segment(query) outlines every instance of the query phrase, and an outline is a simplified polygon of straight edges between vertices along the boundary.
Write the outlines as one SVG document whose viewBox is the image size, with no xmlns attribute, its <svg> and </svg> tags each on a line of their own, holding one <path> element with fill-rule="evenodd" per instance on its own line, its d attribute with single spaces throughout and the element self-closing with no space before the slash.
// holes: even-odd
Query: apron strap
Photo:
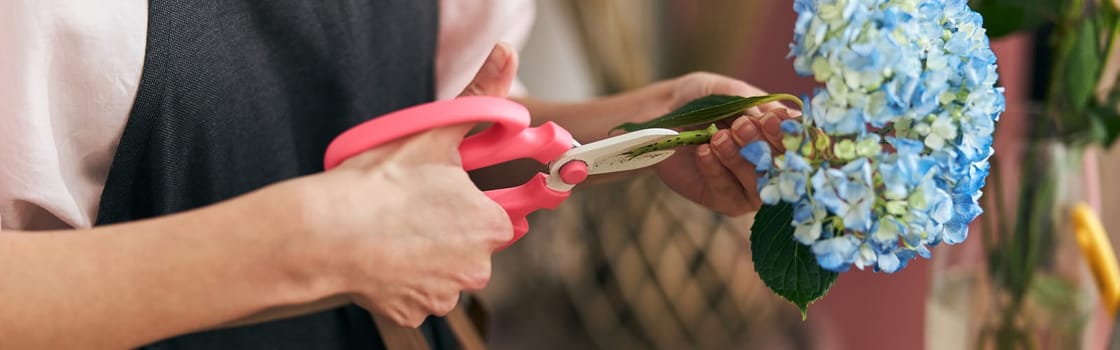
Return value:
<svg viewBox="0 0 1120 350">
<path fill-rule="evenodd" d="M 461 304 L 455 308 L 446 316 L 446 320 L 462 350 L 486 350 L 485 340 L 482 337 L 475 323 Z"/>
<path fill-rule="evenodd" d="M 375 316 L 374 321 L 385 345 L 388 350 L 427 350 L 431 348 L 421 331 L 416 328 L 401 327 L 383 317 Z M 445 318 L 451 330 L 459 344 L 459 349 L 466 350 L 486 350 L 485 343 L 473 321 L 467 312 L 465 303 L 459 303 Z"/>
<path fill-rule="evenodd" d="M 387 350 L 427 350 L 431 348 L 418 328 L 399 327 L 391 321 L 385 319 L 379 316 L 374 316 L 374 321 Z"/>
</svg>

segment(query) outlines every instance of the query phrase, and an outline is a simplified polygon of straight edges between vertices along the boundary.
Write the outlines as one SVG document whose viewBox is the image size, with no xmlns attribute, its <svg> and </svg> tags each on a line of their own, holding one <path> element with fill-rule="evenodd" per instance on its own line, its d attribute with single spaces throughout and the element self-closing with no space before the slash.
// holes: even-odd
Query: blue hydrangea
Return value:
<svg viewBox="0 0 1120 350">
<path fill-rule="evenodd" d="M 795 0 L 793 6 L 798 15 L 790 50 L 796 72 L 822 83 L 806 100 L 803 118 L 782 122 L 784 153 L 774 154 L 767 142 L 759 141 L 745 146 L 740 153 L 759 170 L 758 189 L 765 204 L 789 203 L 793 208 L 794 239 L 810 248 L 823 268 L 834 271 L 847 271 L 851 265 L 891 273 L 902 269 L 915 257 L 930 258 L 929 247 L 944 242 L 956 245 L 967 238 L 969 224 L 982 212 L 978 202 L 988 173 L 995 124 L 1004 109 L 1003 89 L 995 86 L 997 79 L 996 62 L 980 16 L 968 7 L 966 0 Z"/>
</svg>

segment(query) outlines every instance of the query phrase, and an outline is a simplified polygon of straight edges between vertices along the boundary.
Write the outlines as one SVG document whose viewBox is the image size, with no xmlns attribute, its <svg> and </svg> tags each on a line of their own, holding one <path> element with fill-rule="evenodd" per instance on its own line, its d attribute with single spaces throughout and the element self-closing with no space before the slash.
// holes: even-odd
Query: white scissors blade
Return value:
<svg viewBox="0 0 1120 350">
<path fill-rule="evenodd" d="M 563 155 L 555 164 L 561 164 L 570 160 L 579 160 L 585 162 L 591 175 L 597 174 L 632 170 L 653 165 L 672 154 L 671 150 L 647 153 L 637 156 L 632 156 L 628 153 L 639 148 L 678 136 L 678 132 L 674 130 L 661 128 L 653 128 L 635 131 L 601 140 L 574 148 Z"/>
<path fill-rule="evenodd" d="M 674 154 L 676 150 L 661 150 L 644 153 L 636 156 L 632 156 L 628 154 L 621 154 L 609 157 L 599 159 L 589 164 L 589 174 L 600 174 L 633 170 L 652 166 L 668 158 Z"/>
<path fill-rule="evenodd" d="M 554 190 L 563 191 L 570 190 L 572 185 L 564 183 L 558 173 L 565 164 L 572 161 L 579 161 L 587 164 L 587 174 L 590 175 L 634 170 L 654 165 L 666 159 L 673 154 L 675 150 L 664 150 L 649 152 L 635 156 L 629 154 L 632 150 L 678 136 L 679 132 L 669 129 L 654 128 L 640 130 L 608 138 L 573 148 L 558 159 L 550 164 L 550 173 L 548 186 Z"/>
</svg>

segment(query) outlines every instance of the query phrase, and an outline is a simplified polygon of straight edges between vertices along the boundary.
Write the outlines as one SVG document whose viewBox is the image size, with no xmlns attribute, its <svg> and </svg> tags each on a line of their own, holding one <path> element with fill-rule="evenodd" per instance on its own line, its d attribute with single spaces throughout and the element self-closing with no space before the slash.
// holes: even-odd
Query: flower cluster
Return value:
<svg viewBox="0 0 1120 350">
<path fill-rule="evenodd" d="M 995 60 L 979 14 L 969 9 L 966 0 L 795 0 L 794 8 L 798 15 L 791 51 L 796 71 L 823 83 L 806 102 L 801 119 L 782 122 L 784 153 L 776 154 L 764 140 L 749 144 L 740 151 L 762 174 L 758 184 L 761 197 L 765 204 L 789 203 L 793 208 L 794 238 L 811 248 L 822 268 L 845 272 L 852 264 L 890 273 L 901 269 L 915 256 L 929 257 L 929 245 L 964 242 L 969 224 L 981 211 L 978 201 L 988 170 L 995 122 L 1004 108 L 1003 89 L 995 86 L 997 78 Z"/>
</svg>

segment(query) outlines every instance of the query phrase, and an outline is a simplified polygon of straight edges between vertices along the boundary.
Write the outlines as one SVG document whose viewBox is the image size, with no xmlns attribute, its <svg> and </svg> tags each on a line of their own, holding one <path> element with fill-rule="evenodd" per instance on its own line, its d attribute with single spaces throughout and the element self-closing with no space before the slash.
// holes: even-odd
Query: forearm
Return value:
<svg viewBox="0 0 1120 350">
<path fill-rule="evenodd" d="M 534 125 L 549 121 L 553 121 L 567 129 L 578 141 L 586 143 L 607 137 L 610 129 L 622 123 L 634 121 L 653 115 L 659 115 L 669 112 L 664 103 L 651 103 L 651 101 L 663 101 L 673 98 L 670 82 L 659 82 L 642 89 L 583 102 L 569 103 L 552 102 L 526 97 L 513 98 L 528 108 L 532 116 Z"/>
<path fill-rule="evenodd" d="M 277 211 L 264 207 L 281 203 L 251 196 L 192 212 L 139 222 L 95 228 L 90 230 L 28 233 L 0 232 L 0 348 L 121 348 L 132 347 L 163 338 L 207 328 L 256 313 L 270 307 L 309 302 L 328 294 L 297 267 L 290 240 L 279 237 L 293 237 L 278 231 L 300 226 L 290 221 L 298 219 L 267 215 Z"/>
</svg>

